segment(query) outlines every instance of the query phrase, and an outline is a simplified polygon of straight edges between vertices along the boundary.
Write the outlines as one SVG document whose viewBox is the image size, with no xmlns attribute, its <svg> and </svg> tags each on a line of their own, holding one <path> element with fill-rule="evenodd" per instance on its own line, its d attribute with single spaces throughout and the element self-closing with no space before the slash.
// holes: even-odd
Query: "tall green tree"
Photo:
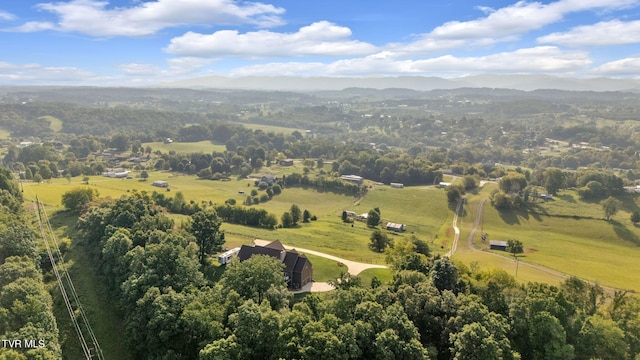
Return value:
<svg viewBox="0 0 640 360">
<path fill-rule="evenodd" d="M 297 225 L 301 219 L 302 217 L 302 212 L 299 206 L 295 204 L 293 204 L 290 209 L 290 213 L 292 217 L 293 225 Z"/>
<path fill-rule="evenodd" d="M 620 204 L 618 200 L 612 197 L 608 197 L 608 198 L 602 201 L 601 204 L 602 207 L 605 215 L 606 220 L 610 220 L 611 216 L 615 215 L 617 212 L 619 208 Z"/>
<path fill-rule="evenodd" d="M 66 192 L 62 195 L 62 204 L 69 210 L 73 212 L 79 213 L 85 205 L 92 201 L 99 196 L 98 190 L 88 187 L 80 187 L 73 189 Z"/>
<path fill-rule="evenodd" d="M 196 212 L 191 216 L 190 233 L 194 236 L 199 247 L 199 260 L 203 267 L 206 263 L 207 256 L 221 250 L 225 240 L 224 232 L 219 229 L 222 223 L 214 208 L 207 208 Z"/>
<path fill-rule="evenodd" d="M 370 227 L 375 227 L 379 224 L 381 219 L 381 215 L 379 210 L 380 209 L 376 208 L 375 209 L 371 209 L 368 213 L 367 218 L 367 226 Z"/>
<path fill-rule="evenodd" d="M 544 183 L 545 188 L 548 193 L 555 195 L 559 190 L 563 189 L 566 185 L 565 177 L 563 173 L 560 169 L 556 168 L 549 168 L 544 171 L 543 175 Z"/>
<path fill-rule="evenodd" d="M 370 237 L 370 248 L 377 252 L 384 252 L 387 247 L 391 242 L 391 241 L 387 234 L 378 229 L 373 231 Z"/>
<path fill-rule="evenodd" d="M 244 299 L 251 299 L 256 303 L 261 303 L 271 295 L 288 297 L 286 290 L 286 283 L 283 275 L 284 265 L 280 260 L 264 255 L 256 255 L 242 262 L 234 261 L 227 265 L 227 267 L 220 282 L 225 293 L 233 290 Z M 272 299 L 274 303 L 286 304 L 289 301 L 281 301 L 281 299 Z"/>
</svg>

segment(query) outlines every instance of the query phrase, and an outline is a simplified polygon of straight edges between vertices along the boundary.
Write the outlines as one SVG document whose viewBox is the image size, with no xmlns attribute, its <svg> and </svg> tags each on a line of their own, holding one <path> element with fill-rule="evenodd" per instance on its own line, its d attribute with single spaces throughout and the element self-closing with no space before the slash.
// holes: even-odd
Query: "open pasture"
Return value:
<svg viewBox="0 0 640 360">
<path fill-rule="evenodd" d="M 369 238 L 373 230 L 367 227 L 365 222 L 357 221 L 352 224 L 342 222 L 341 215 L 343 210 L 366 212 L 375 207 L 380 207 L 383 223 L 389 221 L 407 224 L 407 232 L 398 234 L 389 232 L 391 239 L 414 235 L 424 240 L 431 241 L 449 219 L 450 211 L 447 207 L 444 192 L 426 189 L 422 187 L 408 187 L 404 189 L 394 189 L 387 187 L 377 187 L 358 202 L 355 196 L 318 191 L 312 188 L 293 187 L 284 189 L 281 194 L 273 197 L 270 201 L 252 206 L 267 210 L 278 218 L 294 204 L 316 216 L 318 220 L 300 224 L 294 228 L 269 230 L 224 223 L 223 228 L 226 232 L 227 248 L 251 243 L 254 238 L 273 240 L 277 239 L 288 245 L 312 249 L 359 262 L 384 264 L 384 255 L 369 250 Z M 134 179 L 116 179 L 99 176 L 90 176 L 88 185 L 84 184 L 81 177 L 72 178 L 70 183 L 65 179 L 54 179 L 39 184 L 24 182 L 24 195 L 27 200 L 34 200 L 36 195 L 52 210 L 62 209 L 61 200 L 62 194 L 76 187 L 88 186 L 96 189 L 101 197 L 117 198 L 132 191 L 160 192 L 170 197 L 181 191 L 187 201 L 222 203 L 233 198 L 240 205 L 254 187 L 253 181 L 245 179 L 224 181 L 199 180 L 198 177 L 151 171 L 146 181 L 135 178 L 138 174 L 133 172 Z M 167 180 L 170 191 L 150 185 L 155 180 Z M 185 218 L 179 215 L 171 215 L 179 223 Z"/>
<path fill-rule="evenodd" d="M 604 221 L 601 206 L 596 203 L 586 203 L 579 200 L 569 191 L 556 196 L 552 201 L 537 204 L 535 213 L 520 211 L 506 211 L 500 212 L 491 206 L 489 200 L 485 203 L 481 228 L 485 232 L 489 234 L 488 240 L 503 240 L 516 239 L 523 243 L 525 250 L 520 259 L 530 263 L 539 264 L 551 269 L 609 286 L 640 291 L 640 282 L 636 275 L 640 268 L 640 264 L 636 261 L 640 255 L 640 230 L 630 223 L 627 211 L 621 211 L 613 217 L 612 221 Z M 484 258 L 491 255 L 475 252 L 462 252 L 460 258 L 471 262 L 475 257 Z M 515 271 L 513 261 L 492 257 L 493 263 L 503 263 L 502 267 L 508 271 Z M 465 231 L 461 237 L 465 241 L 475 214 L 465 217 Z M 480 238 L 481 231 L 478 229 L 473 243 L 479 248 L 488 249 L 488 244 L 483 243 Z M 478 199 L 472 199 L 468 202 L 466 210 L 470 213 L 475 211 Z M 509 255 L 500 251 L 494 251 L 499 254 Z M 570 217 L 571 214 L 586 217 Z M 524 268 L 520 265 L 519 276 Z"/>
<path fill-rule="evenodd" d="M 171 142 L 173 143 L 155 142 L 143 143 L 142 146 L 147 148 L 147 146 L 151 147 L 153 151 L 159 150 L 164 153 L 167 153 L 171 151 L 175 151 L 177 153 L 196 153 L 201 152 L 203 153 L 222 152 L 226 150 L 226 146 L 223 144 L 215 144 L 210 141 L 206 140 L 205 141 L 193 142 Z"/>
</svg>

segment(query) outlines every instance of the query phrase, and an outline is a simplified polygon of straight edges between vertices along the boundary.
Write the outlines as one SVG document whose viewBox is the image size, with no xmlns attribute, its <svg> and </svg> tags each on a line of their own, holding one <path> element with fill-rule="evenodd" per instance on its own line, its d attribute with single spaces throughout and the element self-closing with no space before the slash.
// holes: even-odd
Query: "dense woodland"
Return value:
<svg viewBox="0 0 640 360">
<path fill-rule="evenodd" d="M 59 359 L 62 355 L 59 343 L 57 323 L 52 310 L 52 298 L 43 280 L 43 272 L 51 271 L 44 256 L 36 248 L 37 235 L 30 225 L 29 215 L 22 208 L 22 195 L 12 173 L 4 168 L 0 168 L 0 312 L 0 339 L 9 340 L 34 341 L 28 346 L 22 344 L 20 349 L 12 349 L 7 343 L 0 347 L 0 359 Z"/>
<path fill-rule="evenodd" d="M 96 175 L 114 167 L 181 172 L 213 180 L 245 176 L 275 165 L 281 158 L 303 158 L 305 173 L 288 175 L 273 185 L 261 185 L 247 201 L 266 201 L 293 186 L 310 186 L 357 196 L 367 189 L 337 179 L 342 174 L 359 175 L 376 182 L 399 182 L 410 185 L 439 183 L 445 173 L 464 176 L 465 187 L 448 189 L 452 201 L 476 185 L 479 178 L 501 178 L 491 201 L 497 208 L 516 208 L 535 201 L 540 186 L 551 194 L 568 187 L 577 188 L 581 198 L 592 201 L 620 193 L 640 175 L 638 159 L 640 103 L 638 94 L 464 89 L 426 92 L 388 90 L 348 89 L 341 92 L 291 93 L 287 92 L 101 89 L 4 89 L 0 94 L 0 127 L 11 133 L 3 163 L 8 169 L 0 170 L 0 338 L 46 338 L 46 347 L 21 351 L 0 348 L 0 358 L 54 359 L 61 356 L 57 329 L 43 275 L 51 276 L 51 268 L 34 243 L 36 238 L 13 173 L 27 180 Z M 623 291 L 608 293 L 598 286 L 572 277 L 558 287 L 538 283 L 520 284 L 505 271 L 470 267 L 431 255 L 425 244 L 416 239 L 395 241 L 385 252 L 395 275 L 389 284 L 375 279 L 369 285 L 347 274 L 334 282 L 336 290 L 326 294 L 294 297 L 286 290 L 280 262 L 259 256 L 241 263 L 232 262 L 221 277 L 216 276 L 206 258 L 224 247 L 223 221 L 263 227 L 276 226 L 272 215 L 240 204 L 186 203 L 180 194 L 133 193 L 119 199 L 97 199 L 89 193 L 72 210 L 79 214 L 77 225 L 83 244 L 123 322 L 127 350 L 137 359 L 550 359 L 636 359 L 640 351 L 640 299 Z M 141 144 L 169 139 L 184 142 L 208 140 L 226 147 L 224 151 L 186 154 L 160 151 Z M 245 129 L 244 122 L 311 130 L 286 133 Z M 169 212 L 190 215 L 187 222 L 176 225 Z M 105 150 L 122 156 L 122 163 L 102 154 Z M 18 141 L 33 141 L 34 145 L 18 148 Z M 58 132 L 52 128 L 52 118 L 62 123 Z M 144 162 L 126 162 L 129 157 L 142 158 Z M 510 164 L 511 172 L 496 163 Z"/>
</svg>

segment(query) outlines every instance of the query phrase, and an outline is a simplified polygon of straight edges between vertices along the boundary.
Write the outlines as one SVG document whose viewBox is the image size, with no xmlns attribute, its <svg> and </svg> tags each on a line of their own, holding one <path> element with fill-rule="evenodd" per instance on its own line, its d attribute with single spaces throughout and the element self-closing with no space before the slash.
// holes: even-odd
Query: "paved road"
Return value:
<svg viewBox="0 0 640 360">
<path fill-rule="evenodd" d="M 387 266 L 382 265 L 361 263 L 340 258 L 332 255 L 308 249 L 283 245 L 288 250 L 294 249 L 299 252 L 313 255 L 326 258 L 343 264 L 347 267 L 347 271 L 352 275 L 357 275 L 365 270 L 373 268 L 387 268 Z M 325 282 L 313 282 L 299 291 L 297 292 L 320 292 L 333 290 L 332 286 Z M 271 242 L 270 241 L 254 239 L 254 244 L 256 245 L 263 246 Z"/>
</svg>

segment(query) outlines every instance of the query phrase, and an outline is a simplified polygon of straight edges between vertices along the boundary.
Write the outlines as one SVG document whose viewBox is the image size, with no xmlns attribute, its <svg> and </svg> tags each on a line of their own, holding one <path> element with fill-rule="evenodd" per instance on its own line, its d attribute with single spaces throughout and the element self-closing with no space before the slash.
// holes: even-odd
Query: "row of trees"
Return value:
<svg viewBox="0 0 640 360">
<path fill-rule="evenodd" d="M 40 254 L 36 247 L 36 235 L 22 209 L 22 196 L 12 175 L 7 169 L 0 168 L 0 313 L 0 338 L 4 341 L 0 349 L 0 358 L 21 360 L 32 359 L 59 359 L 62 355 L 59 343 L 57 323 L 53 313 L 53 301 L 43 281 L 42 267 L 51 265 L 41 260 L 45 254 Z M 19 346 L 16 341 L 21 341 Z M 6 342 L 11 341 L 13 345 Z"/>
</svg>

